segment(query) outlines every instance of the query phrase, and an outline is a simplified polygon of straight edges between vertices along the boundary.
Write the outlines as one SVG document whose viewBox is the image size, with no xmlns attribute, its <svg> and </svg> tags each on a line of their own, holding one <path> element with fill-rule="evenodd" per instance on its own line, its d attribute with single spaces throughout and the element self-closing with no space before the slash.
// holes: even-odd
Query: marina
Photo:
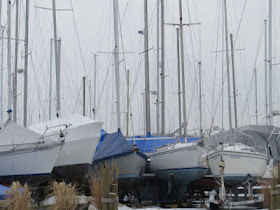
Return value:
<svg viewBox="0 0 280 210">
<path fill-rule="evenodd" d="M 0 71 L 1 75 L 0 104 L 0 208 L 17 210 L 26 209 L 69 209 L 128 210 L 138 208 L 151 210 L 167 208 L 174 209 L 280 209 L 280 135 L 279 70 L 279 13 L 280 3 L 273 0 L 241 0 L 238 4 L 231 0 L 213 0 L 209 2 L 186 0 L 107 0 L 100 1 L 50 0 L 39 1 L 21 0 L 0 1 L 0 24 L 1 28 Z"/>
</svg>

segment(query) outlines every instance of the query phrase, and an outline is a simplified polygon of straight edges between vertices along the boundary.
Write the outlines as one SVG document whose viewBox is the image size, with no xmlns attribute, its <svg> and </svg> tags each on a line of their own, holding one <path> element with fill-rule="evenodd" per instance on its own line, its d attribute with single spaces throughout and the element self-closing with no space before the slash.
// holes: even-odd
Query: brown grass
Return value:
<svg viewBox="0 0 280 210">
<path fill-rule="evenodd" d="M 8 204 L 8 209 L 17 210 L 27 210 L 31 209 L 31 205 L 32 201 L 31 196 L 31 192 L 30 192 L 27 184 L 23 184 L 25 185 L 23 187 L 18 181 L 12 183 L 10 191 L 6 191 L 6 200 Z"/>
<path fill-rule="evenodd" d="M 111 162 L 105 162 L 103 165 L 102 163 L 96 166 L 95 166 L 94 170 L 90 173 L 91 181 L 91 187 L 90 185 L 91 194 L 94 199 L 94 204 L 97 209 L 101 210 L 102 208 L 102 201 L 101 203 L 102 193 L 105 187 L 106 188 L 110 188 L 110 184 L 118 184 L 119 168 L 117 164 L 117 163 L 112 160 Z"/>
<path fill-rule="evenodd" d="M 56 210 L 75 210 L 76 206 L 77 206 L 76 199 L 76 191 L 75 186 L 72 186 L 72 184 L 67 184 L 64 182 L 59 182 L 61 183 L 55 182 L 51 184 L 50 189 L 52 192 L 47 196 L 49 197 L 54 196 L 56 201 L 54 206 L 53 209 Z"/>
</svg>

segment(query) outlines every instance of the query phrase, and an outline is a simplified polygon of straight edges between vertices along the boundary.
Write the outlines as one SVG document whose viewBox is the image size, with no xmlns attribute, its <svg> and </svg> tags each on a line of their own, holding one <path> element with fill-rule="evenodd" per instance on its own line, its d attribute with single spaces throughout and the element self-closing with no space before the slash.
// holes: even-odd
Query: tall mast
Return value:
<svg viewBox="0 0 280 210">
<path fill-rule="evenodd" d="M 180 35 L 181 41 L 181 57 L 182 75 L 182 86 L 183 104 L 183 119 L 184 127 L 183 125 L 184 131 L 185 142 L 186 140 L 187 142 L 187 127 L 186 110 L 186 92 L 185 88 L 186 86 L 185 79 L 185 75 L 184 58 L 184 49 L 183 32 L 182 9 L 182 0 L 179 0 L 179 5 L 180 23 L 180 27 L 181 37 Z"/>
<path fill-rule="evenodd" d="M 228 34 L 227 17 L 227 9 L 226 0 L 224 0 L 224 4 L 225 20 L 225 33 L 226 49 L 226 55 L 227 71 L 228 93 L 228 106 L 229 122 L 229 128 L 231 136 L 232 136 L 232 122 L 231 107 L 231 103 L 230 86 L 230 81 L 229 58 L 228 40 Z"/>
<path fill-rule="evenodd" d="M 8 26 L 7 30 L 8 40 L 8 49 L 7 61 L 8 85 L 8 110 L 9 112 L 12 108 L 12 92 L 11 75 L 11 1 L 9 0 L 7 2 L 7 6 Z"/>
<path fill-rule="evenodd" d="M 258 125 L 258 107 L 257 102 L 258 104 L 257 91 L 257 69 L 253 70 L 255 71 L 255 106 L 256 110 L 255 108 L 256 120 L 256 125 Z"/>
<path fill-rule="evenodd" d="M 199 104 L 200 120 L 200 134 L 203 139 L 203 135 L 202 122 L 202 90 L 201 75 L 201 61 L 198 62 L 199 70 Z"/>
<path fill-rule="evenodd" d="M 269 56 L 268 60 L 269 66 L 269 125 L 273 125 L 272 110 L 272 73 L 273 75 L 272 68 L 272 11 L 272 0 L 269 0 L 269 41 L 268 52 Z"/>
<path fill-rule="evenodd" d="M 266 125 L 268 125 L 268 101 L 267 92 L 268 94 L 267 85 L 267 61 L 268 63 L 267 58 L 267 20 L 265 20 L 264 23 L 265 30 L 264 43 L 264 64 L 265 78 L 264 76 L 265 82 L 265 113 Z"/>
<path fill-rule="evenodd" d="M 160 119 L 159 108 L 159 93 L 160 89 L 159 85 L 160 73 L 159 54 L 159 36 L 159 25 L 160 7 L 160 0 L 157 0 L 157 35 L 156 40 L 157 54 L 156 52 L 157 60 L 157 77 L 156 82 L 157 86 L 156 105 L 156 118 L 157 134 L 161 133 L 160 132 L 160 127 L 159 123 Z"/>
<path fill-rule="evenodd" d="M 25 29 L 25 45 L 24 62 L 24 123 L 24 127 L 28 126 L 27 125 L 27 102 L 28 84 L 28 50 L 29 32 L 29 0 L 26 0 L 26 12 Z"/>
<path fill-rule="evenodd" d="M 3 58 L 4 41 L 3 37 L 4 35 L 4 26 L 2 26 L 2 0 L 0 2 L 0 18 L 1 34 L 1 94 L 0 92 L 1 96 L 1 102 L 0 106 L 1 105 L 0 109 L 1 113 L 0 116 L 1 114 L 1 125 L 3 121 L 3 60 L 4 56 Z"/>
<path fill-rule="evenodd" d="M 19 19 L 18 15 L 19 5 L 19 0 L 16 0 L 16 21 L 15 38 L 15 56 L 14 71 L 14 75 L 13 92 L 13 121 L 16 122 L 17 122 L 17 75 L 18 57 L 18 47 L 19 43 L 18 36 L 18 31 Z"/>
<path fill-rule="evenodd" d="M 164 83 L 165 75 L 165 65 L 164 56 L 165 52 L 164 39 L 165 41 L 164 34 L 164 0 L 161 0 L 161 80 L 162 78 L 161 83 L 161 134 L 164 135 L 165 133 L 165 81 Z"/>
<path fill-rule="evenodd" d="M 3 64 L 4 62 L 3 63 L 4 58 L 3 54 L 4 44 L 4 40 L 3 38 L 5 29 L 4 26 L 1 26 L 1 109 L 0 107 L 1 113 L 1 125 L 3 122 Z M 2 0 L 0 4 L 2 5 Z M 1 9 L 0 9 L 0 11 L 3 11 Z M 0 13 L 0 17 L 1 16 L 1 12 Z M 1 25 L 1 21 L 0 23 Z"/>
<path fill-rule="evenodd" d="M 114 16 L 114 29 L 115 45 L 114 52 L 115 64 L 115 68 L 116 86 L 116 90 L 117 108 L 117 128 L 119 132 L 121 129 L 121 124 L 120 107 L 120 89 L 119 85 L 120 81 L 119 74 L 119 38 L 118 21 L 119 14 L 118 13 L 119 9 L 118 4 L 118 0 L 113 0 Z"/>
<path fill-rule="evenodd" d="M 83 77 L 83 116 L 85 116 L 85 93 L 86 95 L 85 90 L 85 77 Z"/>
<path fill-rule="evenodd" d="M 150 114 L 150 96 L 149 77 L 149 58 L 148 49 L 149 51 L 148 44 L 148 15 L 147 4 L 147 0 L 144 0 L 144 21 L 145 25 L 144 34 L 144 41 L 145 59 L 145 93 L 146 111 L 146 130 L 148 137 L 151 133 L 151 129 Z"/>
<path fill-rule="evenodd" d="M 181 122 L 181 87 L 180 83 L 181 85 L 180 69 L 180 47 L 179 38 L 180 40 L 179 35 L 180 37 L 179 32 L 179 28 L 176 28 L 177 36 L 177 59 L 178 75 L 178 103 L 179 119 L 179 132 L 180 136 L 182 135 L 181 124 L 182 120 Z"/>
<path fill-rule="evenodd" d="M 233 83 L 233 87 L 234 103 L 234 107 L 235 123 L 235 128 L 239 127 L 238 126 L 237 110 L 237 106 L 236 93 L 236 89 L 235 74 L 234 58 L 234 49 L 233 38 L 233 34 L 230 34 L 231 44 L 232 64 L 232 69 Z"/>
<path fill-rule="evenodd" d="M 55 0 L 52 0 L 53 7 L 52 12 L 53 10 L 53 18 L 54 36 L 54 46 L 55 58 L 56 76 L 56 96 L 57 108 L 56 106 L 57 116 L 61 115 L 60 114 L 61 109 L 60 106 L 60 74 L 58 52 L 57 34 L 56 19 L 56 7 Z"/>
<path fill-rule="evenodd" d="M 129 79 L 130 81 L 129 75 L 130 71 L 128 69 L 127 72 L 127 131 L 126 135 L 128 138 L 129 134 L 129 109 L 130 105 L 129 96 Z"/>
<path fill-rule="evenodd" d="M 95 53 L 94 58 L 94 76 L 93 80 L 94 86 L 94 95 L 93 100 L 94 98 L 93 107 L 93 116 L 95 120 L 96 118 L 96 100 L 97 84 L 97 56 Z"/>
<path fill-rule="evenodd" d="M 52 57 L 53 53 L 52 55 L 53 51 L 53 39 L 50 39 L 50 68 L 49 83 L 49 120 L 51 120 L 51 116 L 52 110 L 51 112 L 52 108 L 51 110 L 52 106 L 51 108 L 52 104 L 52 59 L 53 55 Z"/>
</svg>

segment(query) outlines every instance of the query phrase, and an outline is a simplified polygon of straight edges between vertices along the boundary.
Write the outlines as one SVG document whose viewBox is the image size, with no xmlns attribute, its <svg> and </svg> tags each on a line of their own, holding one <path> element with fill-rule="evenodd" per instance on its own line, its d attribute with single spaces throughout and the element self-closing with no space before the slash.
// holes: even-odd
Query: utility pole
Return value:
<svg viewBox="0 0 280 210">
<path fill-rule="evenodd" d="M 148 11 L 147 0 L 144 0 L 144 21 L 145 25 L 144 32 L 144 42 L 145 60 L 145 93 L 146 111 L 146 131 L 147 136 L 151 135 L 151 130 L 150 111 L 150 94 L 149 75 L 149 54 L 148 49 L 149 51 L 148 42 Z"/>
<path fill-rule="evenodd" d="M 182 123 L 181 118 L 181 87 L 180 83 L 181 85 L 180 69 L 180 47 L 179 38 L 180 40 L 179 35 L 180 37 L 179 32 L 179 28 L 176 28 L 177 36 L 177 59 L 178 75 L 178 107 L 179 105 L 178 109 L 179 113 L 178 112 L 179 116 L 179 132 L 180 136 L 182 136 L 181 121 Z"/>
<path fill-rule="evenodd" d="M 27 127 L 27 104 L 28 86 L 28 54 L 29 36 L 29 0 L 26 0 L 26 12 L 25 29 L 25 46 L 24 63 L 24 122 L 24 127 Z"/>
<path fill-rule="evenodd" d="M 237 110 L 236 89 L 235 74 L 234 58 L 234 49 L 233 38 L 233 34 L 230 34 L 231 44 L 232 63 L 232 67 L 233 83 L 233 88 L 234 102 L 234 106 L 235 122 L 235 128 L 239 127 L 238 126 Z"/>
<path fill-rule="evenodd" d="M 13 91 L 13 120 L 16 124 L 17 120 L 17 77 L 18 59 L 18 44 L 19 46 L 18 33 L 19 17 L 18 13 L 19 7 L 19 0 L 16 0 L 16 15 L 15 38 L 15 57 L 14 70 L 14 74 Z"/>
</svg>

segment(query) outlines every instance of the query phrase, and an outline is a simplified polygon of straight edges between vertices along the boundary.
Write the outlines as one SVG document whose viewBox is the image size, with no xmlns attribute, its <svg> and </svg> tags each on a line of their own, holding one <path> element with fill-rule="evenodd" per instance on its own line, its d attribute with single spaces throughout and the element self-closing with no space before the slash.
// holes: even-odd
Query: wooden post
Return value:
<svg viewBox="0 0 280 210">
<path fill-rule="evenodd" d="M 118 184 L 111 184 L 110 187 L 110 192 L 117 194 L 116 195 L 117 198 L 118 194 Z M 117 210 L 118 208 L 118 202 L 114 202 L 116 203 L 113 203 L 113 210 Z"/>
<path fill-rule="evenodd" d="M 280 190 L 280 165 L 278 165 L 278 183 L 275 188 L 275 190 L 278 190 L 276 191 Z M 280 209 L 280 193 L 279 193 L 277 194 L 276 195 L 276 204 L 275 205 L 276 209 Z"/>
<path fill-rule="evenodd" d="M 109 210 L 117 210 L 118 208 L 118 202 L 116 201 L 114 202 L 109 202 Z M 117 198 L 117 194 L 112 192 L 111 192 L 109 193 L 108 194 L 108 198 L 114 199 Z"/>
<path fill-rule="evenodd" d="M 101 173 L 102 181 L 101 179 L 102 187 L 102 198 L 109 198 L 107 197 L 109 192 L 110 192 L 110 184 L 109 186 L 110 180 L 110 169 L 106 167 L 104 167 L 103 169 L 102 167 Z M 109 208 L 109 207 L 108 203 L 104 202 L 102 202 L 102 210 L 108 210 Z"/>
<path fill-rule="evenodd" d="M 271 210 L 275 210 L 276 208 L 275 203 L 276 205 L 276 196 L 275 194 L 271 194 Z M 271 183 L 271 190 L 272 192 L 275 191 L 276 188 L 277 178 L 273 177 Z"/>
</svg>

